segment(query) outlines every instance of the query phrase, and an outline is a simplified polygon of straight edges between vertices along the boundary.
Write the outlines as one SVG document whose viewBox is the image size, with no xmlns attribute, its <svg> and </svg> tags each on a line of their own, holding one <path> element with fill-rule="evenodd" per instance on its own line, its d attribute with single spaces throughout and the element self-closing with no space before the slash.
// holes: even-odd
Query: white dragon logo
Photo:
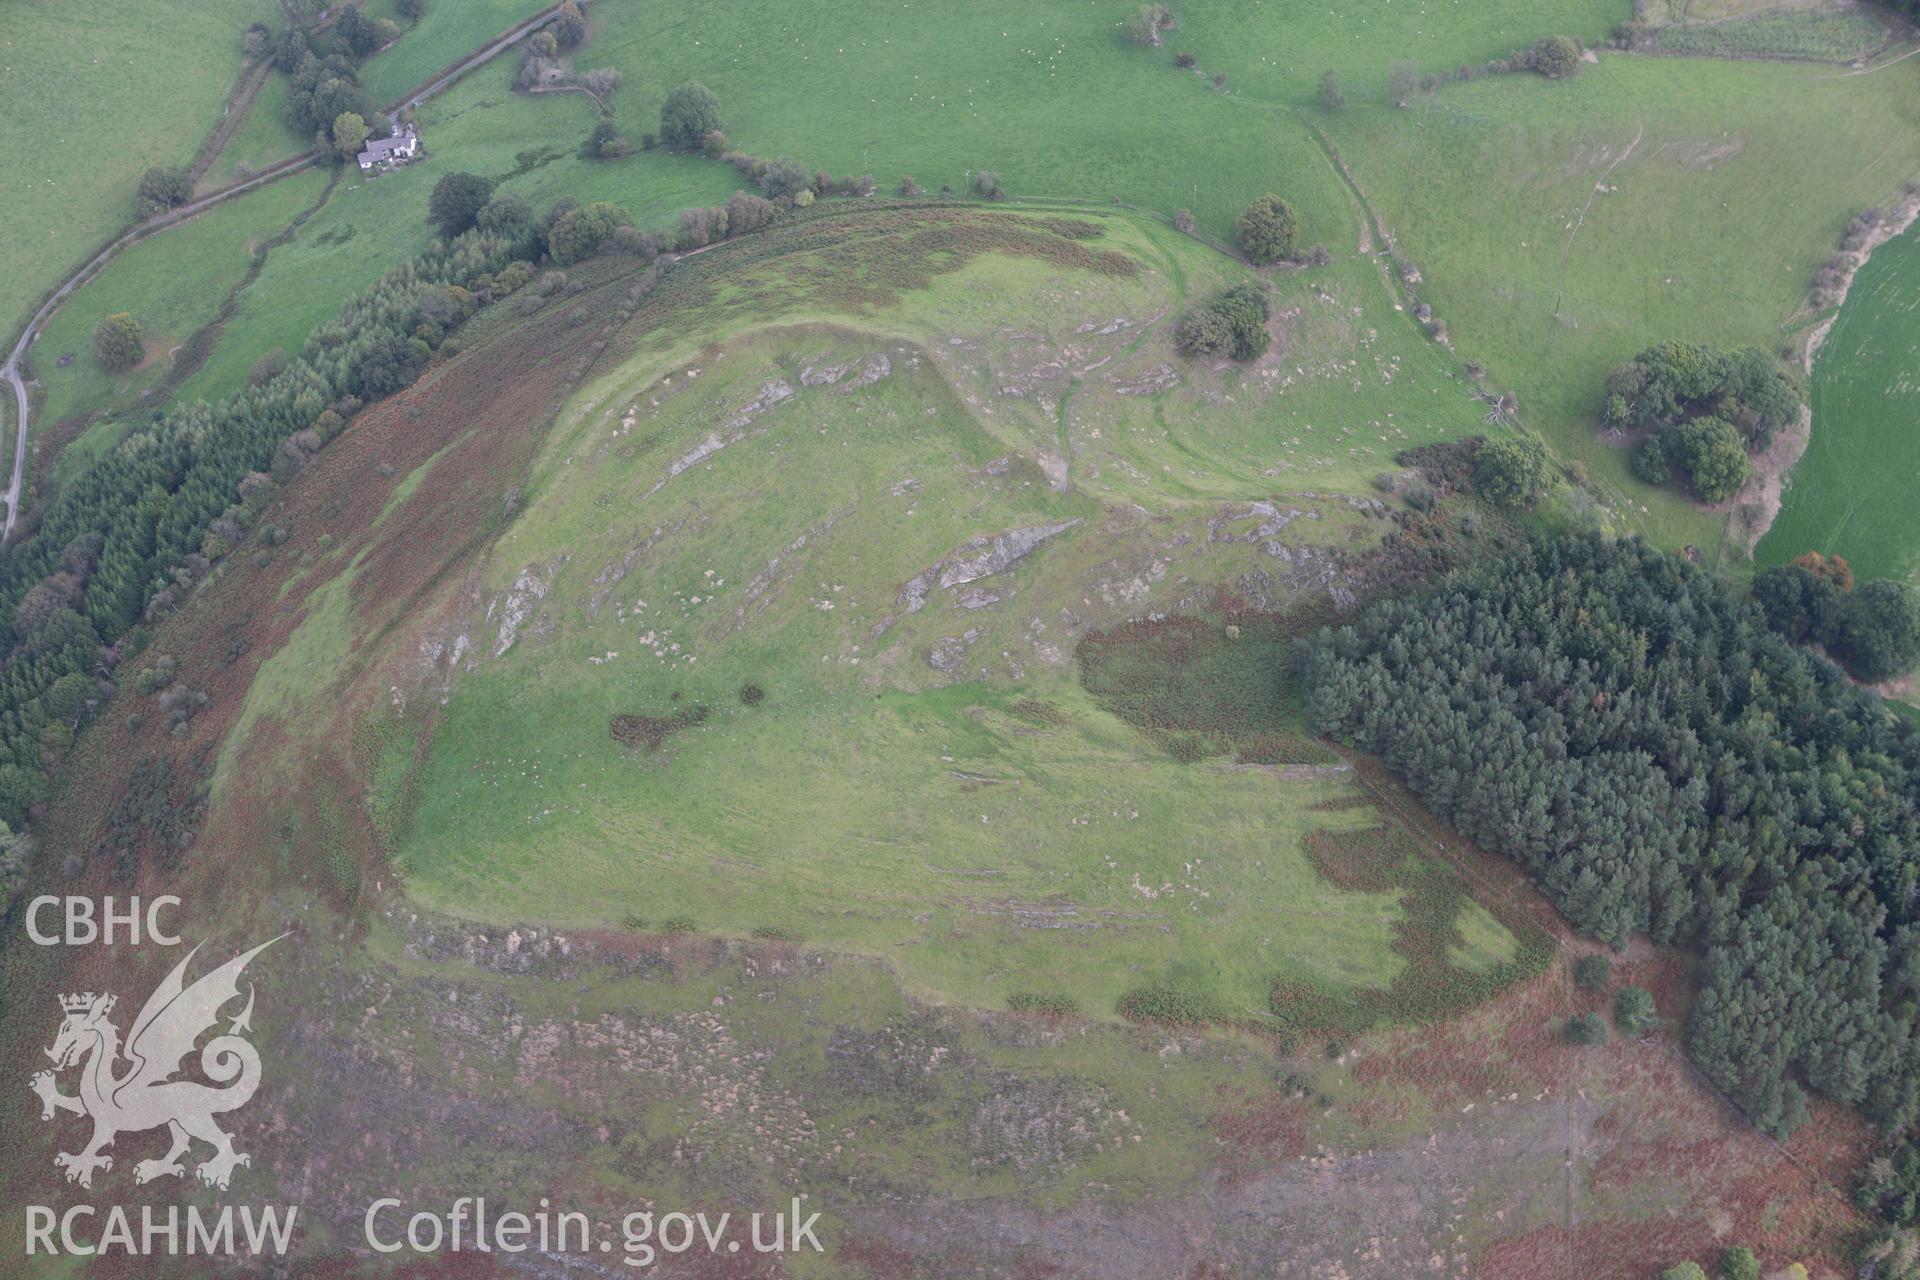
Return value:
<svg viewBox="0 0 1920 1280">
<path fill-rule="evenodd" d="M 250 1156 L 235 1151 L 231 1137 L 215 1124 L 214 1116 L 243 1106 L 256 1094 L 261 1074 L 258 1052 L 239 1032 L 250 1029 L 254 993 L 249 983 L 246 1008 L 200 1050 L 200 1070 L 219 1087 L 174 1077 L 202 1033 L 218 1022 L 220 1009 L 239 996 L 238 978 L 245 966 L 278 937 L 233 959 L 187 986 L 182 977 L 198 946 L 157 987 L 134 1020 L 123 1052 L 118 1028 L 108 1019 L 117 997 L 95 992 L 60 997 L 65 1018 L 53 1046 L 45 1051 L 56 1067 L 34 1074 L 30 1085 L 43 1104 L 42 1120 L 52 1120 L 57 1110 L 91 1117 L 95 1127 L 91 1140 L 81 1152 L 56 1154 L 55 1163 L 71 1182 L 90 1187 L 94 1171 L 112 1169 L 112 1158 L 102 1153 L 119 1134 L 167 1126 L 173 1143 L 163 1158 L 138 1161 L 134 1171 L 138 1183 L 185 1172 L 181 1159 L 196 1138 L 215 1147 L 215 1153 L 195 1169 L 200 1181 L 225 1190 L 236 1166 L 250 1165 Z M 81 1064 L 78 1096 L 64 1095 L 57 1090 L 56 1073 Z M 116 1075 L 122 1057 L 132 1065 Z"/>
</svg>

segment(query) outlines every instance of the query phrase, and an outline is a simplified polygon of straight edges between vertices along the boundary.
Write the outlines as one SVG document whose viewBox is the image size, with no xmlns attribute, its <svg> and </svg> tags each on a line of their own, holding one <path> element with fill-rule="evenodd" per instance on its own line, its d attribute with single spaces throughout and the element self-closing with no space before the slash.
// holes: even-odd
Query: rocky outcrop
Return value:
<svg viewBox="0 0 1920 1280">
<path fill-rule="evenodd" d="M 521 630 L 536 613 L 551 586 L 551 569 L 545 566 L 529 566 L 519 573 L 499 608 L 500 627 L 491 654 L 497 658 L 509 650 L 518 638 Z M 493 610 L 489 610 L 489 619 L 493 616 Z"/>
<path fill-rule="evenodd" d="M 836 385 L 847 379 L 844 389 L 849 390 L 870 385 L 890 375 L 892 368 L 889 358 L 883 354 L 874 354 L 862 358 L 836 363 L 809 361 L 802 364 L 798 376 L 802 385 L 810 387 Z"/>
<path fill-rule="evenodd" d="M 709 433 L 703 441 L 671 463 L 665 476 L 651 487 L 645 496 L 650 497 L 659 492 L 674 478 L 749 435 L 754 419 L 768 410 L 793 398 L 796 393 L 792 385 L 782 379 L 774 379 L 764 384 L 756 398 L 720 428 Z"/>
<path fill-rule="evenodd" d="M 958 587 L 1005 571 L 1024 559 L 1043 543 L 1078 525 L 1079 519 L 1013 529 L 974 538 L 912 578 L 900 588 L 898 603 L 909 615 L 924 607 L 932 591 Z"/>
<path fill-rule="evenodd" d="M 1177 372 L 1169 364 L 1155 364 L 1137 377 L 1130 379 L 1113 379 L 1115 394 L 1136 396 L 1157 394 L 1178 385 L 1181 380 Z"/>
</svg>

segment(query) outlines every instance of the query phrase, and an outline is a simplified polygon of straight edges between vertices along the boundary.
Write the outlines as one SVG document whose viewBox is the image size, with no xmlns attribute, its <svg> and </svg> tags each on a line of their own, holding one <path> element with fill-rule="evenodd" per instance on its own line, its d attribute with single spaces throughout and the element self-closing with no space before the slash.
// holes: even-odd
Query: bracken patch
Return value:
<svg viewBox="0 0 1920 1280">
<path fill-rule="evenodd" d="M 666 716 L 623 714 L 614 716 L 610 723 L 610 736 L 623 746 L 640 748 L 650 752 L 658 751 L 672 734 L 702 722 L 707 718 L 708 709 L 701 705 Z"/>
</svg>

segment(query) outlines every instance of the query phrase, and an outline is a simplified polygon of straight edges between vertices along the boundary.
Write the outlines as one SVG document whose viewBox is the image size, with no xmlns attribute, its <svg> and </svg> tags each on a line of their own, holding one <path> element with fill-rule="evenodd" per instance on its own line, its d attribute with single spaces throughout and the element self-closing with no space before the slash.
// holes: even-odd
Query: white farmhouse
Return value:
<svg viewBox="0 0 1920 1280">
<path fill-rule="evenodd" d="M 413 125 L 394 123 L 390 137 L 379 139 L 369 139 L 364 150 L 357 155 L 358 165 L 363 172 L 369 172 L 379 167 L 403 163 L 416 157 L 420 152 L 419 138 Z"/>
</svg>

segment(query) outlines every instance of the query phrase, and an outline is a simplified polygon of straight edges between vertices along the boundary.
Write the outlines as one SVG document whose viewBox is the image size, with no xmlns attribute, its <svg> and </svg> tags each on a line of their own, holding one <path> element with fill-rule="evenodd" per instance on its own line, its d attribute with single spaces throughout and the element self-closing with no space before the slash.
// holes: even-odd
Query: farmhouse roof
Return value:
<svg viewBox="0 0 1920 1280">
<path fill-rule="evenodd" d="M 391 137 L 367 140 L 364 150 L 356 157 L 363 166 L 387 160 L 396 152 L 411 153 L 417 146 L 417 134 L 413 125 L 395 126 Z"/>
</svg>

